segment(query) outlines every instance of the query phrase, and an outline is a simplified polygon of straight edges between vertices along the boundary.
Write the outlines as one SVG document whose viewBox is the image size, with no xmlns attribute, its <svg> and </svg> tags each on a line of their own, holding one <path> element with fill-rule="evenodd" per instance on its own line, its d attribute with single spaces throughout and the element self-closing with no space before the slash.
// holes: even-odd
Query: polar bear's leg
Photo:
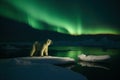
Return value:
<svg viewBox="0 0 120 80">
<path fill-rule="evenodd" d="M 30 54 L 30 56 L 33 56 L 35 52 L 35 49 L 33 49 Z"/>
<path fill-rule="evenodd" d="M 48 56 L 48 46 L 46 46 L 45 51 L 45 55 Z"/>
<path fill-rule="evenodd" d="M 44 56 L 44 48 L 42 48 L 41 52 L 41 56 Z"/>
<path fill-rule="evenodd" d="M 31 50 L 30 56 L 33 56 L 36 50 L 35 45 L 33 45 L 32 52 Z"/>
</svg>

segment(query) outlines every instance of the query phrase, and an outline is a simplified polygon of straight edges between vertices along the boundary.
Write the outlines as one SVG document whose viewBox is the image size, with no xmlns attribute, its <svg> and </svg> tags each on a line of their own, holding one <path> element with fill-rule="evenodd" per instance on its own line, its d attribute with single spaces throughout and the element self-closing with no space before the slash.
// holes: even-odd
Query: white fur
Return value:
<svg viewBox="0 0 120 80">
<path fill-rule="evenodd" d="M 30 54 L 30 56 L 32 56 L 36 54 L 40 54 L 40 56 L 45 56 L 43 55 L 48 56 L 48 47 L 52 42 L 53 41 L 49 39 L 45 42 L 47 43 L 44 43 L 41 47 L 38 41 L 34 41 L 36 42 L 33 44 L 32 50 Z"/>
</svg>

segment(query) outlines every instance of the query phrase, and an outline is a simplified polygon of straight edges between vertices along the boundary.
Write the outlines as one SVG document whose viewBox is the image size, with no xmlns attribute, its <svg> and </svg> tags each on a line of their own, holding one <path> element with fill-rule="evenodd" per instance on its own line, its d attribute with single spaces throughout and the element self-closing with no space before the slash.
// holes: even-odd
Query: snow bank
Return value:
<svg viewBox="0 0 120 80">
<path fill-rule="evenodd" d="M 82 75 L 72 71 L 68 69 L 52 65 L 53 64 L 43 63 L 35 63 L 27 62 L 23 62 L 23 64 L 19 64 L 19 62 L 16 63 L 18 64 L 14 63 L 17 62 L 13 59 L 9 59 L 5 60 L 0 60 L 0 80 L 87 80 L 85 76 Z M 29 60 L 32 58 L 25 58 Z M 33 58 L 32 60 L 35 60 L 36 58 L 35 59 Z M 42 58 L 40 59 L 45 59 L 43 58 Z M 25 59 L 24 57 L 23 59 Z M 49 59 L 51 59 L 50 57 Z M 55 58 L 54 60 L 56 60 Z"/>
<path fill-rule="evenodd" d="M 89 61 L 94 62 L 106 60 L 110 58 L 110 55 L 88 55 L 88 56 L 84 54 L 80 54 L 79 56 L 78 54 L 78 58 L 83 61 Z"/>
<path fill-rule="evenodd" d="M 75 60 L 71 58 L 67 57 L 57 57 L 49 56 L 46 56 L 42 57 L 27 57 L 15 58 L 15 59 L 18 63 L 22 63 L 26 62 L 30 63 L 28 62 L 35 63 L 44 63 L 57 64 L 62 64 L 71 63 L 75 63 Z"/>
</svg>

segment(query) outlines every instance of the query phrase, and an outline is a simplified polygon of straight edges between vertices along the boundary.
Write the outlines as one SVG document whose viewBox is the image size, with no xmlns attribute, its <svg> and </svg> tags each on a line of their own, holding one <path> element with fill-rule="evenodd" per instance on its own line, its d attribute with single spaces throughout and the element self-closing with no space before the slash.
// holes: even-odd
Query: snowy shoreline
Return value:
<svg viewBox="0 0 120 80">
<path fill-rule="evenodd" d="M 4 59 L 0 60 L 0 72 L 1 70 L 0 75 L 0 80 L 87 80 L 87 78 L 81 74 L 71 71 L 73 70 L 68 69 L 53 65 L 53 64 L 60 63 L 58 64 L 63 64 L 71 62 L 75 62 L 73 61 L 75 60 L 67 57 L 64 58 L 60 57 L 50 57 L 52 56 L 46 57 L 47 56 L 43 57 L 25 57 L 9 59 Z"/>
</svg>

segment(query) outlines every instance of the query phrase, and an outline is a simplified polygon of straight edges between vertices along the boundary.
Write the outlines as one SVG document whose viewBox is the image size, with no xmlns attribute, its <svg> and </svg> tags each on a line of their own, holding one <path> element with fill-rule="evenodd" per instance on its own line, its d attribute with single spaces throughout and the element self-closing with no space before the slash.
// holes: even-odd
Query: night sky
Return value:
<svg viewBox="0 0 120 80">
<path fill-rule="evenodd" d="M 90 34 L 120 34 L 120 28 L 119 4 L 116 0 L 0 0 L 0 16 L 2 17 L 1 20 L 0 24 L 2 24 L 4 23 L 3 18 L 7 19 L 7 18 L 15 21 L 18 22 L 26 24 L 34 29 L 40 30 L 48 30 L 57 32 L 62 33 L 73 35 Z M 3 29 L 4 31 L 3 27 L 6 26 L 6 30 L 7 30 L 11 29 L 12 31 L 12 25 L 17 27 L 19 29 L 17 30 L 22 29 L 24 30 L 24 26 L 20 27 L 20 25 L 16 23 L 16 24 L 11 23 L 11 26 L 7 25 L 7 24 L 1 27 L 1 31 Z"/>
</svg>

